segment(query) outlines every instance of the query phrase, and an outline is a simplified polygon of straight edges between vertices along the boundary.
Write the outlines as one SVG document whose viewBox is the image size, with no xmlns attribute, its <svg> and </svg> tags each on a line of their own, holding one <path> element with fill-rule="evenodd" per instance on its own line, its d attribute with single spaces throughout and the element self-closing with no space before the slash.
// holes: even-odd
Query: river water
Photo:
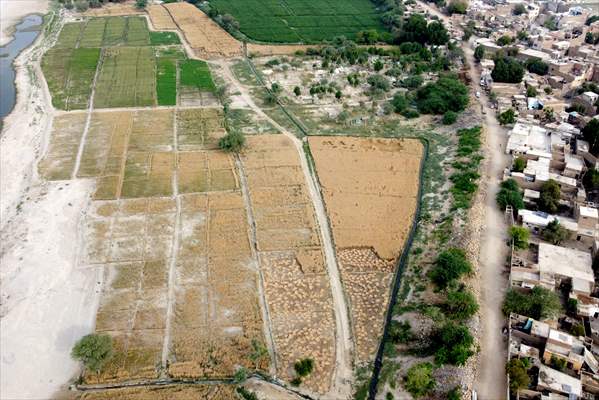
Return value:
<svg viewBox="0 0 599 400">
<path fill-rule="evenodd" d="M 38 15 L 31 15 L 24 18 L 21 23 L 17 25 L 14 35 L 14 39 L 0 48 L 0 124 L 5 117 L 10 113 L 15 104 L 16 98 L 15 75 L 15 69 L 13 63 L 15 59 L 20 53 L 34 42 L 40 32 L 42 21 L 42 17 Z"/>
</svg>

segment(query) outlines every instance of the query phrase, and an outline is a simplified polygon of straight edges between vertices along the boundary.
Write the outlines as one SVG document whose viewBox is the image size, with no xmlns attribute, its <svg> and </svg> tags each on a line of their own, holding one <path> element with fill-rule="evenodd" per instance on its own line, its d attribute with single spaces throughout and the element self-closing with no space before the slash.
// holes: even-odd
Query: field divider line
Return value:
<svg viewBox="0 0 599 400">
<path fill-rule="evenodd" d="M 278 369 L 275 343 L 272 331 L 272 323 L 268 303 L 266 299 L 264 277 L 262 271 L 260 253 L 257 246 L 257 229 L 250 197 L 246 174 L 243 164 L 238 154 L 234 158 L 239 175 L 241 191 L 246 210 L 247 218 L 250 231 L 251 250 L 253 258 L 257 262 L 258 282 L 258 290 L 260 306 L 263 316 L 263 327 L 269 353 L 271 360 L 270 374 L 276 379 Z"/>
<path fill-rule="evenodd" d="M 176 118 L 177 114 L 175 110 L 173 113 L 173 152 L 175 158 L 172 185 L 173 195 L 175 199 L 176 205 L 175 224 L 174 228 L 170 261 L 169 265 L 168 278 L 167 310 L 166 314 L 165 329 L 161 361 L 164 373 L 166 373 L 167 363 L 171 341 L 171 333 L 175 299 L 176 273 L 177 255 L 181 232 L 181 199 L 178 192 L 178 150 L 177 127 Z"/>
<path fill-rule="evenodd" d="M 103 62 L 104 58 L 104 48 L 101 48 L 97 66 L 92 83 L 89 105 L 87 111 L 87 116 L 84 128 L 83 134 L 80 141 L 76 159 L 71 179 L 76 179 L 80 166 L 84 148 L 92 118 L 96 84 L 99 77 Z"/>
</svg>

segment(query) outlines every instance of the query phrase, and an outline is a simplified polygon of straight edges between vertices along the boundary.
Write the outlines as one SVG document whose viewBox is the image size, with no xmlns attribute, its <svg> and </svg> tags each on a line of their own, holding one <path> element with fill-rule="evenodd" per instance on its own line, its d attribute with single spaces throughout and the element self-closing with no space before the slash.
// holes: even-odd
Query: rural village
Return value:
<svg viewBox="0 0 599 400">
<path fill-rule="evenodd" d="M 10 38 L 33 31 L 32 45 L 15 54 L 15 105 L 0 124 L 0 399 L 125 400 L 165 399 L 260 400 L 528 399 L 532 400 L 599 399 L 599 11 L 578 3 L 550 0 L 23 0 L 3 0 L 0 57 L 9 57 Z M 37 14 L 41 22 L 20 30 L 19 20 Z"/>
</svg>

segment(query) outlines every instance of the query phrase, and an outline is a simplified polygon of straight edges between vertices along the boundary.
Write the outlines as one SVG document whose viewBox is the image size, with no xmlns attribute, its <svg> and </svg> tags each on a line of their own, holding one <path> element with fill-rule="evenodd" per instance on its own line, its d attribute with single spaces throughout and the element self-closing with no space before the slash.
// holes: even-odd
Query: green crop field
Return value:
<svg viewBox="0 0 599 400">
<path fill-rule="evenodd" d="M 176 45 L 181 43 L 177 34 L 173 32 L 150 32 L 150 44 L 158 46 L 159 45 Z"/>
<path fill-rule="evenodd" d="M 127 25 L 127 19 L 123 17 L 113 17 L 107 19 L 106 27 L 104 33 L 103 46 L 114 46 L 119 45 L 123 43 L 125 38 Z"/>
<path fill-rule="evenodd" d="M 168 58 L 158 58 L 156 61 L 157 70 L 156 77 L 156 88 L 158 105 L 176 105 L 177 93 L 176 70 L 177 69 L 176 60 Z"/>
<path fill-rule="evenodd" d="M 118 47 L 105 50 L 102 67 L 96 84 L 94 106 L 100 108 L 116 107 L 149 106 L 155 105 L 155 89 L 156 83 L 154 50 L 150 47 Z"/>
<path fill-rule="evenodd" d="M 79 43 L 79 47 L 101 47 L 103 42 L 104 32 L 106 23 L 106 19 L 102 18 L 95 18 L 88 21 L 84 28 L 82 36 Z"/>
<path fill-rule="evenodd" d="M 215 86 L 213 81 L 207 64 L 203 61 L 189 59 L 179 62 L 180 70 L 180 86 L 185 87 L 183 86 L 193 87 L 203 91 L 208 91 L 212 92 L 215 91 Z"/>
<path fill-rule="evenodd" d="M 372 29 L 383 30 L 379 14 L 370 0 L 331 0 L 318 2 L 313 0 L 213 0 L 209 3 L 222 14 L 231 14 L 240 24 L 240 30 L 251 39 L 268 42 L 316 42 L 333 38 L 342 35 L 350 39 L 355 38 L 357 31 Z"/>
<path fill-rule="evenodd" d="M 42 62 L 42 68 L 46 77 L 50 91 L 51 91 L 53 104 L 56 108 L 66 110 L 85 109 L 88 104 L 91 91 L 91 82 L 93 82 L 100 54 L 100 49 L 96 48 L 62 49 L 53 48 L 44 55 Z"/>
<path fill-rule="evenodd" d="M 81 23 L 68 23 L 63 26 L 54 48 L 76 48 L 82 29 L 84 25 Z"/>
<path fill-rule="evenodd" d="M 128 18 L 127 41 L 127 46 L 140 46 L 149 45 L 150 43 L 149 30 L 148 32 L 147 22 L 145 18 L 135 17 Z"/>
</svg>

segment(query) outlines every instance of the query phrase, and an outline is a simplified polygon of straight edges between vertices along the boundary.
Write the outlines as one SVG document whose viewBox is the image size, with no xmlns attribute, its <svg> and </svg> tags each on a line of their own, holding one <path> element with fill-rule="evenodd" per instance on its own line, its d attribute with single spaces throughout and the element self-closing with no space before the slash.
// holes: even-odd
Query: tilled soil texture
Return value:
<svg viewBox="0 0 599 400">
<path fill-rule="evenodd" d="M 375 353 L 381 335 L 394 269 L 394 261 L 400 255 L 414 216 L 418 194 L 420 162 L 423 155 L 423 145 L 417 140 L 344 137 L 310 137 L 309 142 L 330 220 L 337 250 L 342 281 L 346 292 L 349 297 L 358 362 L 370 361 Z"/>
<path fill-rule="evenodd" d="M 238 56 L 242 54 L 241 44 L 200 10 L 192 4 L 185 2 L 173 3 L 163 5 L 167 10 L 178 27 L 183 33 L 187 41 L 194 51 L 197 56 L 204 58 L 214 58 Z"/>
<path fill-rule="evenodd" d="M 172 385 L 170 386 L 118 389 L 99 392 L 87 392 L 80 395 L 77 400 L 111 400 L 115 399 L 124 400 L 194 400 L 198 399 L 207 400 L 235 400 L 239 398 L 235 393 L 235 386 L 219 385 L 191 386 L 192 385 Z"/>
<path fill-rule="evenodd" d="M 335 325 L 331 290 L 325 266 L 321 242 L 312 204 L 310 200 L 297 151 L 289 138 L 281 135 L 263 135 L 247 137 L 248 145 L 242 156 L 242 164 L 248 182 L 250 202 L 255 220 L 258 255 L 264 279 L 265 294 L 270 313 L 274 343 L 277 354 L 278 375 L 283 379 L 289 381 L 295 377 L 293 366 L 296 361 L 305 358 L 312 358 L 315 364 L 313 373 L 303 380 L 305 387 L 319 393 L 326 393 L 330 386 L 335 364 Z"/>
<path fill-rule="evenodd" d="M 152 5 L 147 7 L 147 11 L 150 17 L 152 24 L 156 30 L 176 30 L 177 26 L 168 12 L 162 5 Z"/>
</svg>

